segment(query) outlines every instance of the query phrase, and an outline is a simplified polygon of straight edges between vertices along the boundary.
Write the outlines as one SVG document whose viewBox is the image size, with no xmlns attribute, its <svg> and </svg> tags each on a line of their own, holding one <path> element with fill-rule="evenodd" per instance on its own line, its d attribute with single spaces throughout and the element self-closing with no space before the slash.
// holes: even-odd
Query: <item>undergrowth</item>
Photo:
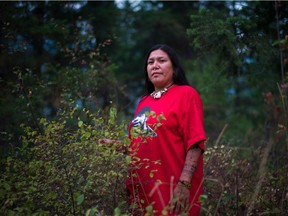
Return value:
<svg viewBox="0 0 288 216">
<path fill-rule="evenodd" d="M 116 121 L 118 113 L 114 107 L 107 112 L 101 111 L 92 113 L 86 109 L 80 110 L 76 108 L 58 114 L 57 120 L 50 121 L 44 118 L 39 119 L 39 128 L 36 130 L 24 125 L 25 135 L 21 137 L 21 147 L 10 153 L 8 157 L 1 161 L 0 196 L 0 209 L 1 215 L 129 215 L 125 185 L 127 174 L 127 168 L 131 159 L 127 154 L 129 143 L 127 136 L 127 125 Z M 214 144 L 208 142 L 205 154 L 204 193 L 201 197 L 202 205 L 202 215 L 288 215 L 288 189 L 287 126 L 287 85 L 279 85 L 280 97 L 275 97 L 271 92 L 264 95 L 267 111 L 266 123 L 263 129 L 263 138 L 250 146 L 236 147 L 220 141 L 225 131 L 223 130 Z M 106 138 L 113 142 L 103 142 Z"/>
</svg>

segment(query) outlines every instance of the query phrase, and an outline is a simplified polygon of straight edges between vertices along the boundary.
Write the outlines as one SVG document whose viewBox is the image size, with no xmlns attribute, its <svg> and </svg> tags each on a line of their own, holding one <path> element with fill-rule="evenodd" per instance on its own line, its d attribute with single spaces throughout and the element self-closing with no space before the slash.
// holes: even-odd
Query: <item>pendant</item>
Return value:
<svg viewBox="0 0 288 216">
<path fill-rule="evenodd" d="M 154 99 L 158 99 L 161 98 L 162 95 L 167 92 L 168 89 L 166 88 L 163 89 L 165 90 L 161 90 L 156 92 L 154 91 L 155 92 L 151 93 L 151 95 Z"/>
<path fill-rule="evenodd" d="M 161 98 L 162 95 L 160 91 L 159 92 L 155 92 L 153 96 L 154 96 L 155 99 L 157 99 Z"/>
<path fill-rule="evenodd" d="M 154 99 L 158 99 L 162 97 L 161 96 L 167 92 L 169 88 L 170 89 L 174 84 L 173 83 L 168 87 L 167 87 L 162 90 L 155 92 L 157 91 L 155 91 L 150 94 Z"/>
</svg>

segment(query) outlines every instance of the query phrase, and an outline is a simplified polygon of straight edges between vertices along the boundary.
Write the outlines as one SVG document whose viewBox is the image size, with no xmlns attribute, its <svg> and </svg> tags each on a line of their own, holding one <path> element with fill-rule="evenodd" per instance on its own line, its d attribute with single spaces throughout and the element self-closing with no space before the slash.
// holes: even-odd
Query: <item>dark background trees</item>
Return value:
<svg viewBox="0 0 288 216">
<path fill-rule="evenodd" d="M 239 149 L 238 155 L 250 156 L 256 153 L 254 149 L 269 150 L 268 165 L 274 168 L 287 165 L 287 41 L 288 3 L 280 1 L 270 1 L 264 2 L 248 1 L 140 1 L 75 1 L 71 2 L 55 1 L 9 1 L 1 2 L 0 29 L 0 74 L 1 104 L 0 109 L 1 133 L 0 148 L 1 160 L 5 165 L 7 157 L 17 154 L 23 143 L 22 137 L 27 135 L 22 125 L 30 127 L 39 134 L 44 130 L 38 119 L 44 118 L 49 121 L 58 120 L 61 113 L 76 108 L 79 112 L 70 123 L 69 127 L 74 128 L 80 117 L 86 119 L 80 110 L 85 109 L 95 113 L 101 110 L 103 119 L 108 115 L 110 107 L 114 107 L 118 110 L 117 120 L 128 123 L 139 98 L 144 93 L 144 64 L 145 54 L 150 47 L 157 43 L 166 43 L 177 50 L 186 71 L 189 81 L 201 94 L 205 110 L 205 125 L 208 138 L 207 147 L 222 144 L 228 148 L 235 147 Z M 272 148 L 267 148 L 267 141 L 274 139 Z M 32 148 L 36 143 L 29 142 Z"/>
</svg>

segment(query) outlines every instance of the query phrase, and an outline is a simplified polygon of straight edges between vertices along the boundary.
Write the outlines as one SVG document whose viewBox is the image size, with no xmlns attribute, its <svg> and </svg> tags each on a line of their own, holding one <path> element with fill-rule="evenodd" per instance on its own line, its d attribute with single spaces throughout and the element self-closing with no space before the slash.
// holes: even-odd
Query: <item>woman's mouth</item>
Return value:
<svg viewBox="0 0 288 216">
<path fill-rule="evenodd" d="M 158 72 L 154 72 L 153 74 L 152 72 L 152 77 L 156 77 L 160 75 L 162 75 L 162 73 Z"/>
</svg>

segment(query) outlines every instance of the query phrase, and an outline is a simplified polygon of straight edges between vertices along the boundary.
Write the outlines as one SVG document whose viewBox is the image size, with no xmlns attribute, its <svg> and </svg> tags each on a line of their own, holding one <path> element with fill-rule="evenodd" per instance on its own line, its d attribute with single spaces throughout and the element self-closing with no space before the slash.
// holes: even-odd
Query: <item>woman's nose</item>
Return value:
<svg viewBox="0 0 288 216">
<path fill-rule="evenodd" d="M 157 61 L 156 60 L 153 64 L 153 68 L 158 68 L 159 65 Z"/>
</svg>

